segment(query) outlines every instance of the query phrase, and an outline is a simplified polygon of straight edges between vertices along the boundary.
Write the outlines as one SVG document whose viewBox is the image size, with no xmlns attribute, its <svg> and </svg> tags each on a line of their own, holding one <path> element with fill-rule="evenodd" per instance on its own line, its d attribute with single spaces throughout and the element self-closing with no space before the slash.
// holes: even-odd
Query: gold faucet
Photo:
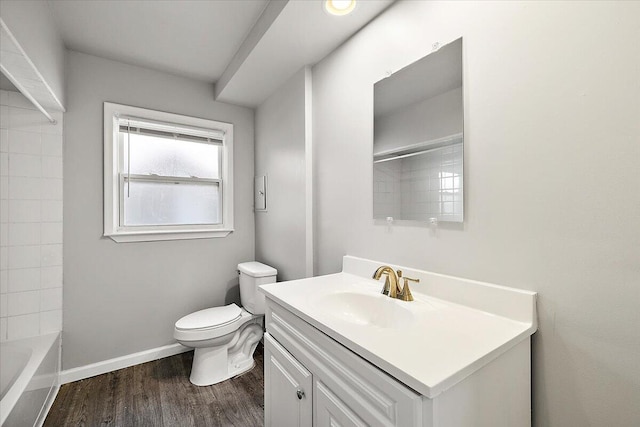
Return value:
<svg viewBox="0 0 640 427">
<path fill-rule="evenodd" d="M 411 293 L 408 283 L 410 281 L 418 283 L 420 279 L 414 279 L 402 276 L 402 271 L 398 269 L 396 273 L 390 266 L 380 266 L 374 273 L 372 277 L 378 281 L 383 274 L 386 276 L 385 284 L 381 292 L 386 295 L 392 298 L 400 299 L 404 301 L 413 301 L 414 299 Z M 399 287 L 399 283 L 400 279 L 404 279 L 402 290 Z"/>
<path fill-rule="evenodd" d="M 398 284 L 398 277 L 395 272 L 391 267 L 387 266 L 381 266 L 374 272 L 373 277 L 374 279 L 379 280 L 382 275 L 386 275 L 385 284 L 382 293 L 392 298 L 397 298 L 400 291 Z M 399 270 L 400 276 L 403 274 Z"/>
</svg>

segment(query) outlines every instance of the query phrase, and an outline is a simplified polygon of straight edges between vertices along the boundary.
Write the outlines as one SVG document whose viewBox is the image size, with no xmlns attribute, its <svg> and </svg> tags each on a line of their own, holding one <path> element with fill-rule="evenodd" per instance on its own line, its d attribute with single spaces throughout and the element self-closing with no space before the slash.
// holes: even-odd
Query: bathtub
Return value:
<svg viewBox="0 0 640 427">
<path fill-rule="evenodd" d="M 60 333 L 54 333 L 41 336 L 17 340 L 0 342 L 0 426 L 4 427 L 41 425 L 58 391 L 58 380 L 60 361 Z"/>
</svg>

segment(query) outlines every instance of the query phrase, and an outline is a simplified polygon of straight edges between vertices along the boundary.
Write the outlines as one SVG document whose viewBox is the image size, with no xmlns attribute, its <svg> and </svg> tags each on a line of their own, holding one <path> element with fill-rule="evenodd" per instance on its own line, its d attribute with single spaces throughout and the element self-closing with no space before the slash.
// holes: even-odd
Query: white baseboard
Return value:
<svg viewBox="0 0 640 427">
<path fill-rule="evenodd" d="M 183 346 L 180 344 L 176 343 L 169 345 L 147 350 L 140 352 L 103 361 L 71 369 L 62 371 L 59 378 L 60 384 L 64 384 L 88 378 L 120 369 L 155 360 L 178 354 L 192 350 L 191 348 Z"/>
</svg>

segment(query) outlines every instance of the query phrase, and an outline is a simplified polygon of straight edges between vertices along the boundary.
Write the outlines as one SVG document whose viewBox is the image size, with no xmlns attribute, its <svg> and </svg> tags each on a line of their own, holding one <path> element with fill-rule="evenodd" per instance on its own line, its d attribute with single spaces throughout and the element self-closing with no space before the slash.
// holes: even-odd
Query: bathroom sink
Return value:
<svg viewBox="0 0 640 427">
<path fill-rule="evenodd" d="M 414 314 L 407 308 L 402 306 L 408 302 L 394 300 L 382 294 L 375 294 L 345 291 L 343 292 L 336 292 L 320 296 L 316 303 L 318 309 L 331 316 L 357 325 L 396 329 L 410 325 L 414 318 Z"/>
<path fill-rule="evenodd" d="M 345 256 L 342 272 L 260 286 L 267 298 L 266 322 L 276 338 L 293 339 L 297 317 L 392 376 L 427 397 L 433 398 L 528 338 L 537 329 L 536 314 L 536 293 L 399 266 L 392 266 L 394 270 L 401 269 L 404 277 L 418 278 L 421 282 L 410 284 L 414 300 L 409 302 L 391 298 L 380 293 L 382 281 L 373 280 L 370 275 L 380 266 L 380 262 Z M 528 342 L 521 350 L 528 355 Z"/>
</svg>

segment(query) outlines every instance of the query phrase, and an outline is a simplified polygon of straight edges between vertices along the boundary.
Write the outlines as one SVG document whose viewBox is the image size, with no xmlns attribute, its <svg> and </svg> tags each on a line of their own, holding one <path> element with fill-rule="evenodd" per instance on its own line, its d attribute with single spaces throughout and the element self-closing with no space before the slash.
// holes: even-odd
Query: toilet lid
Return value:
<svg viewBox="0 0 640 427">
<path fill-rule="evenodd" d="M 240 318 L 241 314 L 241 309 L 234 303 L 221 307 L 217 307 L 201 310 L 185 316 L 177 321 L 175 325 L 176 329 L 182 330 L 209 329 L 224 326 Z"/>
<path fill-rule="evenodd" d="M 246 262 L 238 264 L 238 270 L 252 277 L 258 278 L 277 275 L 277 270 L 274 268 L 259 262 Z"/>
</svg>

